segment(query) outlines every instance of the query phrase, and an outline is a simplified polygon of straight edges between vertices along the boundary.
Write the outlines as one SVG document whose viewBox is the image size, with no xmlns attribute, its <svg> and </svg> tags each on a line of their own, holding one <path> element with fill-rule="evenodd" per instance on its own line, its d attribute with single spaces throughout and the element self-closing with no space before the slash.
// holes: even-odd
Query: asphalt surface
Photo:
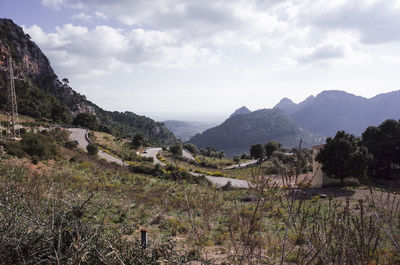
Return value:
<svg viewBox="0 0 400 265">
<path fill-rule="evenodd" d="M 77 128 L 70 128 L 67 130 L 71 132 L 69 139 L 73 141 L 77 141 L 78 143 L 78 147 L 86 151 L 86 147 L 89 143 L 85 137 L 86 131 L 85 129 Z"/>
<path fill-rule="evenodd" d="M 231 182 L 232 187 L 241 188 L 249 188 L 249 184 L 247 181 L 238 179 L 222 177 L 218 177 L 207 175 L 206 175 L 199 173 L 190 172 L 191 174 L 195 176 L 199 176 L 204 175 L 206 178 L 208 180 L 213 184 L 218 187 L 220 187 L 224 186 L 229 182 Z"/>
<path fill-rule="evenodd" d="M 184 157 L 190 160 L 195 161 L 195 159 L 193 155 L 188 151 L 186 149 L 182 149 L 182 153 L 183 157 Z"/>
<path fill-rule="evenodd" d="M 206 179 L 208 180 L 216 186 L 219 187 L 221 187 L 225 185 L 229 182 L 231 182 L 232 187 L 241 188 L 248 188 L 250 187 L 248 182 L 244 180 L 230 178 L 222 177 L 218 177 L 206 175 Z"/>
<path fill-rule="evenodd" d="M 153 147 L 155 148 L 150 148 L 146 149 L 146 151 L 140 154 L 141 156 L 146 157 L 152 157 L 154 161 L 154 164 L 161 164 L 159 165 L 164 166 L 167 164 L 165 164 L 159 160 L 158 161 L 157 154 L 158 153 L 162 151 L 162 148 L 158 147 Z"/>
<path fill-rule="evenodd" d="M 232 165 L 225 168 L 223 169 L 229 169 L 240 168 L 255 164 L 257 163 L 257 160 L 251 160 L 249 161 L 244 163 Z"/>
</svg>

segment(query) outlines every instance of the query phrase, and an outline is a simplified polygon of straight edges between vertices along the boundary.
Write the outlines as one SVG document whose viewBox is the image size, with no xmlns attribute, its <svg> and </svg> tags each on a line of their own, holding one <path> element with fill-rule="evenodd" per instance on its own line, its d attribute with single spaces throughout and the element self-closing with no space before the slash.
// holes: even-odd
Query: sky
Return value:
<svg viewBox="0 0 400 265">
<path fill-rule="evenodd" d="M 271 108 L 284 97 L 299 102 L 324 90 L 344 90 L 350 93 L 367 97 L 400 89 L 400 0 L 170 0 L 0 0 L 0 17 L 12 19 L 28 33 L 46 55 L 59 78 L 68 78 L 72 88 L 106 110 L 130 111 L 159 120 L 171 119 L 213 121 L 222 120 L 239 107 L 246 106 L 251 110 Z"/>
</svg>

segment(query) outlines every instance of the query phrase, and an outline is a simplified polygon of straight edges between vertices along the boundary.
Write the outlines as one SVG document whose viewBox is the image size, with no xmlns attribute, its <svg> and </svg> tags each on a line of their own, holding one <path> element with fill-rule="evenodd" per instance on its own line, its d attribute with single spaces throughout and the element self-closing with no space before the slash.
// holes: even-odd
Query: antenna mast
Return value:
<svg viewBox="0 0 400 265">
<path fill-rule="evenodd" d="M 18 111 L 16 95 L 14 79 L 13 63 L 12 56 L 8 53 L 7 52 L 8 58 L 8 63 L 7 67 L 1 67 L 0 70 L 7 71 L 9 75 L 9 79 L 8 96 L 9 101 L 8 104 L 8 123 L 11 128 L 10 129 L 10 138 L 14 139 L 19 138 L 20 138 L 19 126 L 19 122 Z M 2 132 L 1 131 L 0 138 L 2 134 Z"/>
<path fill-rule="evenodd" d="M 13 64 L 12 58 L 13 57 L 9 56 L 8 64 L 9 76 L 9 84 L 10 82 L 9 89 L 9 120 L 11 127 L 11 134 L 12 138 L 19 138 L 20 136 L 19 127 L 19 123 L 18 110 L 16 96 L 14 79 Z"/>
</svg>

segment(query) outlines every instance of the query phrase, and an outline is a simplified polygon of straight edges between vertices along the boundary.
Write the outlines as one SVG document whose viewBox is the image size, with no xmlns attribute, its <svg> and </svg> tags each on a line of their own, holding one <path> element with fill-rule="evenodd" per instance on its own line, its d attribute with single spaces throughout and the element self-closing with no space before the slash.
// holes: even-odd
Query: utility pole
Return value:
<svg viewBox="0 0 400 265">
<path fill-rule="evenodd" d="M 10 138 L 15 139 L 20 138 L 19 125 L 18 110 L 16 96 L 14 79 L 16 79 L 14 76 L 13 66 L 13 62 L 11 54 L 7 53 L 8 57 L 8 62 L 7 67 L 1 67 L 0 70 L 6 71 L 9 75 L 8 80 L 9 78 L 8 97 L 9 101 L 8 110 L 8 123 L 11 128 L 10 129 Z"/>
</svg>

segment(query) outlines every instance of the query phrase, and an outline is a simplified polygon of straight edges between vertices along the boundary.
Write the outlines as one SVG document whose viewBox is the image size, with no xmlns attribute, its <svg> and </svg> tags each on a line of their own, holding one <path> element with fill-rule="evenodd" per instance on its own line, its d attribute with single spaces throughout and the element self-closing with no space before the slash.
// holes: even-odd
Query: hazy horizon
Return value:
<svg viewBox="0 0 400 265">
<path fill-rule="evenodd" d="M 317 1 L 271 0 L 215 1 L 189 2 L 181 0 L 175 1 L 136 1 L 120 0 L 112 1 L 90 0 L 3 0 L 0 4 L 0 17 L 12 19 L 24 29 L 45 53 L 59 78 L 68 78 L 72 88 L 106 110 L 129 111 L 159 120 L 181 120 L 222 121 L 236 109 L 244 105 L 251 110 L 271 108 L 285 96 L 297 103 L 324 90 L 341 90 L 368 98 L 383 93 L 400 89 L 400 76 L 396 73 L 400 66 L 400 1 Z"/>
</svg>

